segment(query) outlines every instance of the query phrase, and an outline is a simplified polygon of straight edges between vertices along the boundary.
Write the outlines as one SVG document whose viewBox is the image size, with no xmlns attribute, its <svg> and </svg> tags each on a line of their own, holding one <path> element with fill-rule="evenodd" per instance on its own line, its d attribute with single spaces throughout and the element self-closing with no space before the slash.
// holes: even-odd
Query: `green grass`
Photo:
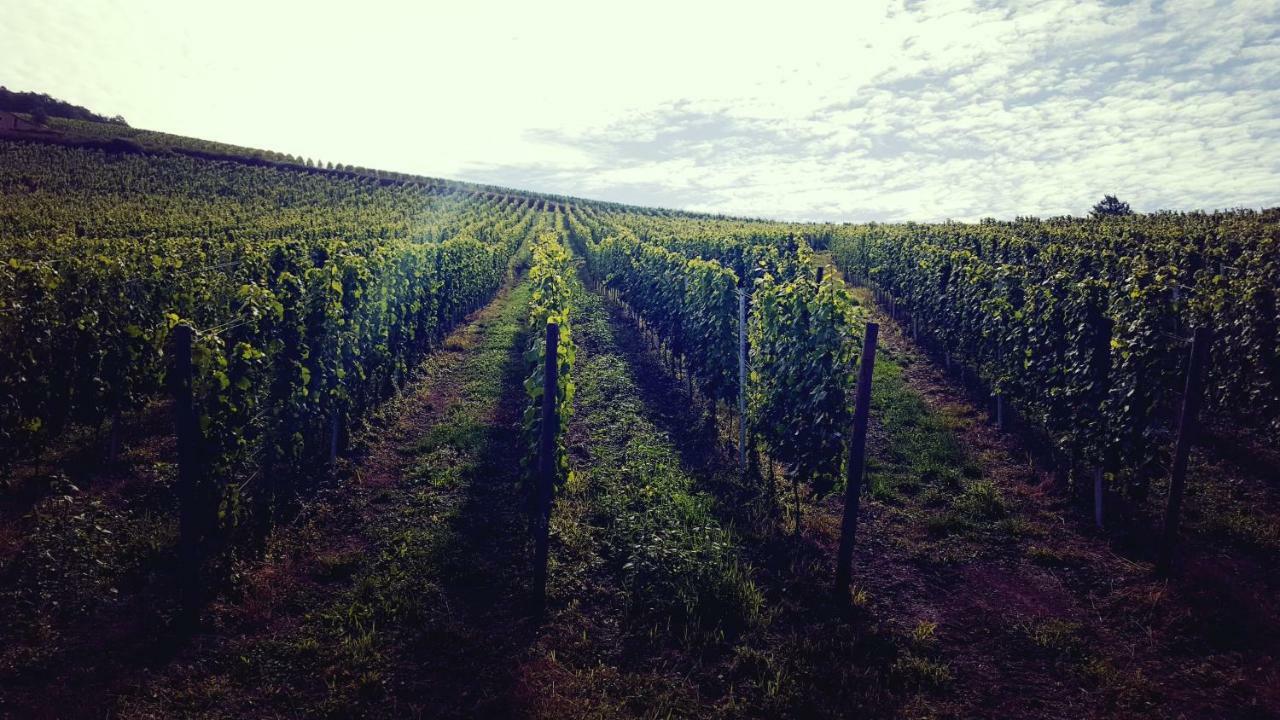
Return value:
<svg viewBox="0 0 1280 720">
<path fill-rule="evenodd" d="M 313 577 L 323 583 L 339 583 L 337 589 L 320 587 L 289 599 L 303 613 L 279 631 L 247 639 L 241 647 L 223 650 L 185 677 L 163 679 L 153 686 L 153 697 L 130 699 L 122 716 L 230 717 L 268 712 L 323 717 L 386 716 L 390 683 L 404 683 L 402 656 L 425 643 L 443 650 L 413 662 L 419 669 L 448 661 L 461 678 L 485 677 L 479 670 L 495 665 L 489 644 L 508 642 L 513 626 L 505 634 L 490 626 L 472 627 L 458 610 L 488 602 L 521 610 L 523 573 L 512 573 L 508 566 L 524 564 L 513 458 L 504 458 L 510 429 L 496 423 L 494 412 L 510 388 L 528 299 L 527 287 L 517 286 L 496 314 L 463 339 L 465 358 L 449 352 L 434 355 L 424 370 L 424 380 L 388 404 L 368 441 L 377 444 L 380 434 L 392 433 L 407 471 L 401 481 L 352 501 L 370 509 L 375 520 L 363 528 L 368 549 L 317 553 Z M 397 426 L 396 419 L 424 403 L 432 385 L 449 384 L 454 401 L 427 428 Z M 306 554 L 306 544 L 325 536 L 318 528 L 350 515 L 347 508 L 329 508 L 313 521 L 318 530 L 279 539 L 289 551 Z M 515 550 L 487 554 L 494 535 L 514 539 Z"/>
<path fill-rule="evenodd" d="M 1041 545 L 1030 545 L 1025 551 L 1026 557 L 1036 563 L 1048 567 L 1077 567 L 1085 563 L 1087 559 L 1069 550 Z"/>
<path fill-rule="evenodd" d="M 578 535 L 582 541 L 591 542 L 620 579 L 633 612 L 705 630 L 736 631 L 758 621 L 762 599 L 737 556 L 734 538 L 719 525 L 712 511 L 712 498 L 696 491 L 694 479 L 681 470 L 679 457 L 670 440 L 648 419 L 631 369 L 618 346 L 600 297 L 586 292 L 575 280 L 573 321 L 579 348 L 575 418 L 579 481 L 576 491 L 587 505 L 587 521 L 597 532 L 590 538 Z M 556 530 L 567 537 L 574 533 L 557 525 Z"/>
<path fill-rule="evenodd" d="M 965 562 L 993 549 L 992 541 L 1026 535 L 1034 529 L 1016 514 L 996 483 L 986 478 L 977 460 L 964 450 L 959 432 L 969 421 L 958 408 L 933 409 L 908 382 L 905 371 L 912 359 L 887 349 L 877 355 L 872 392 L 872 419 L 867 466 L 869 494 L 903 530 L 894 534 L 895 540 L 923 564 L 944 565 Z"/>
<path fill-rule="evenodd" d="M 1080 634 L 1082 630 L 1082 624 L 1058 618 L 1050 618 L 1019 624 L 1015 627 L 1033 646 L 1050 654 L 1060 656 L 1076 656 L 1083 650 L 1084 642 Z"/>
<path fill-rule="evenodd" d="M 892 666 L 891 677 L 898 685 L 906 689 L 923 690 L 938 690 L 947 686 L 952 681 L 953 676 L 948 664 L 905 652 Z"/>
<path fill-rule="evenodd" d="M 265 713 L 327 717 L 394 717 L 391 702 L 411 699 L 440 716 L 468 716 L 492 701 L 491 714 L 512 715 L 506 675 L 495 671 L 539 656 L 526 602 L 528 548 L 519 494 L 515 428 L 495 420 L 494 411 L 517 393 L 527 288 L 520 286 L 486 324 L 428 363 L 425 383 L 452 383 L 454 400 L 424 427 L 378 426 L 395 448 L 405 472 L 396 485 L 372 491 L 359 502 L 377 511 L 365 531 L 367 550 L 316 552 L 313 577 L 328 586 L 288 597 L 298 616 L 274 632 L 255 635 L 163 679 L 126 703 L 122 716 L 230 717 Z M 640 699 L 679 713 L 698 703 L 669 673 L 610 667 L 617 640 L 595 625 L 577 628 L 573 609 L 588 601 L 590 620 L 608 611 L 608 597 L 622 597 L 622 626 L 628 638 L 660 648 L 688 640 L 700 646 L 759 623 L 762 600 L 738 556 L 733 536 L 715 522 L 709 497 L 695 492 L 669 440 L 648 421 L 626 361 L 616 350 L 607 316 L 597 297 L 576 289 L 573 321 L 579 346 L 574 431 L 581 440 L 575 459 L 578 479 L 561 494 L 553 514 L 549 625 L 542 630 L 553 637 L 571 625 L 577 641 L 550 643 L 548 659 L 575 668 L 563 691 L 596 700 L 603 716 L 637 712 Z M 386 408 L 385 419 L 408 413 L 428 399 L 413 388 Z M 346 508 L 332 508 L 315 520 L 318 531 L 351 514 Z M 320 531 L 290 540 L 296 550 L 324 537 Z"/>
<path fill-rule="evenodd" d="M 310 615 L 301 632 L 289 643 L 293 649 L 319 649 L 311 660 L 322 667 L 329 696 L 324 705 L 335 713 L 353 712 L 379 697 L 388 659 L 383 646 L 394 642 L 389 634 L 407 629 L 465 644 L 475 637 L 450 619 L 443 582 L 466 583 L 479 573 L 466 546 L 476 538 L 462 537 L 472 519 L 462 517 L 466 501 L 427 491 L 396 496 L 394 508 L 372 530 L 379 553 L 358 575 L 352 589 L 330 605 Z M 492 325 L 485 328 L 475 353 L 467 358 L 466 371 L 457 377 L 459 402 L 446 410 L 444 418 L 409 446 L 413 456 L 409 478 L 436 489 L 462 490 L 488 468 L 487 452 L 491 452 L 492 411 L 501 398 L 510 352 L 521 334 L 528 289 L 518 286 Z"/>
<path fill-rule="evenodd" d="M 966 455 L 944 416 L 930 409 L 919 395 L 908 386 L 902 365 L 892 352 L 881 352 L 877 357 L 872 386 L 872 427 L 877 439 L 869 453 L 867 470 L 872 497 L 885 501 L 900 500 L 928 489 L 947 494 L 960 491 L 964 480 L 980 477 L 981 471 Z"/>
<path fill-rule="evenodd" d="M 576 642 L 558 644 L 553 681 L 578 700 L 539 715 L 598 717 L 816 717 L 877 716 L 895 703 L 895 686 L 909 686 L 911 694 L 929 692 L 948 683 L 950 668 L 933 658 L 932 626 L 923 621 L 916 634 L 896 634 L 876 620 L 865 588 L 854 592 L 854 610 L 841 609 L 833 600 L 827 574 L 817 574 L 808 561 L 792 565 L 792 542 L 774 535 L 740 536 L 722 529 L 739 514 L 718 505 L 736 494 L 709 496 L 725 487 L 715 476 L 729 460 L 706 460 L 701 438 L 676 436 L 698 419 L 665 403 L 686 402 L 680 393 L 649 392 L 638 383 L 663 381 L 650 373 L 663 372 L 627 334 L 634 328 L 620 313 L 606 313 L 598 297 L 575 298 L 575 335 L 579 347 L 573 445 L 579 481 L 561 501 L 556 531 L 563 544 L 557 582 L 581 596 L 619 593 L 623 633 L 610 641 L 615 619 L 583 600 L 584 613 L 566 616 Z M 752 567 L 737 559 L 739 552 L 752 558 Z M 697 469 L 681 469 L 681 458 Z"/>
</svg>

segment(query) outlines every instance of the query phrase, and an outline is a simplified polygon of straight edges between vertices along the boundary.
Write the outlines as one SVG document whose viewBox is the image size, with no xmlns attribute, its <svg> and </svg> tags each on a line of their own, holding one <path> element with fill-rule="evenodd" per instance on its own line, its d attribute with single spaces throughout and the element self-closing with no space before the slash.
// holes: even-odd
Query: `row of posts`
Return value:
<svg viewBox="0 0 1280 720">
<path fill-rule="evenodd" d="M 192 352 L 195 331 L 187 324 L 174 328 L 174 372 L 172 377 L 178 457 L 179 535 L 180 579 L 183 607 L 188 615 L 198 608 L 202 591 L 200 579 L 201 558 L 199 548 L 210 528 L 205 527 L 206 503 L 199 490 L 204 462 L 197 414 L 194 406 Z M 541 427 L 538 450 L 534 534 L 535 548 L 533 593 L 539 613 L 545 608 L 550 517 L 555 482 L 558 417 L 558 324 L 546 324 Z M 851 576 L 851 565 L 864 472 L 870 397 L 879 326 L 871 321 L 865 327 L 855 389 L 854 410 L 846 469 L 846 492 L 836 570 L 837 597 L 846 598 Z M 1169 572 L 1183 498 L 1190 450 L 1198 432 L 1197 418 L 1203 394 L 1203 367 L 1206 362 L 1210 337 L 1207 327 L 1195 331 L 1174 452 L 1171 481 L 1157 562 L 1158 573 Z M 739 462 L 745 472 L 747 458 L 746 399 L 747 373 L 747 295 L 744 288 L 737 291 L 739 330 Z M 1094 471 L 1095 521 L 1101 526 L 1102 472 Z M 336 454 L 338 423 L 334 420 L 329 450 L 331 462 Z M 998 421 L 1003 420 L 1002 406 L 997 404 Z"/>
<path fill-rule="evenodd" d="M 556 471 L 556 434 L 558 427 L 558 362 L 557 358 L 558 326 L 549 322 L 546 329 L 541 424 L 538 455 L 535 513 L 533 528 L 535 546 L 532 590 L 536 613 L 545 613 L 549 552 L 549 530 Z M 879 327 L 877 323 L 866 323 L 855 394 L 855 407 L 847 467 L 847 487 L 837 563 L 836 587 L 837 597 L 847 598 L 863 475 L 872 378 Z M 741 288 L 737 290 L 739 330 L 739 463 L 745 472 L 747 458 L 746 401 L 747 373 L 747 293 Z M 823 278 L 819 268 L 818 283 Z"/>
<path fill-rule="evenodd" d="M 866 438 L 879 327 L 878 323 L 868 322 L 865 327 L 855 389 L 854 410 L 846 467 L 846 489 L 836 567 L 835 590 L 838 600 L 847 601 L 866 460 Z M 539 612 L 545 607 L 549 527 L 551 500 L 555 477 L 555 446 L 557 375 L 558 364 L 554 355 L 559 334 L 554 323 L 547 326 L 542 429 L 539 451 L 537 516 L 535 520 L 535 548 L 534 593 Z M 1206 328 L 1199 328 L 1194 335 L 1175 452 L 1171 482 L 1156 570 L 1164 575 L 1170 567 L 1185 486 L 1185 479 L 1191 445 L 1197 432 L 1197 416 L 1203 393 L 1203 366 L 1207 357 L 1209 334 Z M 745 473 L 747 460 L 746 399 L 747 375 L 747 293 L 741 288 L 737 290 L 739 330 L 739 453 L 739 463 Z M 1096 521 L 1101 528 L 1102 478 L 1100 471 L 1095 473 Z M 1003 404 L 997 394 L 996 422 L 1003 430 Z M 912 318 L 912 338 L 918 338 L 918 327 Z M 818 268 L 818 283 L 822 281 L 822 268 Z"/>
<path fill-rule="evenodd" d="M 195 405 L 193 352 L 196 330 L 188 324 L 181 324 L 173 328 L 171 336 L 174 360 L 169 379 L 170 392 L 174 400 L 174 423 L 178 460 L 178 476 L 177 491 L 179 510 L 178 552 L 179 558 L 179 590 L 181 606 L 180 625 L 193 630 L 205 593 L 203 571 L 205 563 L 204 551 L 216 529 L 216 499 L 205 486 L 208 461 L 204 437 L 199 424 L 199 414 Z M 336 461 L 341 427 L 339 415 L 334 412 L 329 425 L 328 458 L 331 465 Z"/>
<path fill-rule="evenodd" d="M 1179 414 L 1170 479 L 1170 485 L 1156 557 L 1156 571 L 1165 576 L 1171 568 L 1183 500 L 1191 447 L 1196 441 L 1200 432 L 1199 413 L 1204 394 L 1205 372 L 1212 336 L 1210 328 L 1204 326 L 1194 329 L 1181 407 Z M 1092 474 L 1094 514 L 1095 527 L 1102 529 L 1104 525 L 1105 476 L 1101 466 L 1094 468 Z M 891 293 L 875 287 L 874 296 L 896 322 L 900 320 L 897 298 Z M 1003 394 L 994 392 L 995 420 L 997 430 L 1004 430 L 1005 418 Z M 919 324 L 913 312 L 909 318 L 913 342 L 919 342 Z M 945 353 L 948 370 L 951 364 L 950 351 Z"/>
</svg>

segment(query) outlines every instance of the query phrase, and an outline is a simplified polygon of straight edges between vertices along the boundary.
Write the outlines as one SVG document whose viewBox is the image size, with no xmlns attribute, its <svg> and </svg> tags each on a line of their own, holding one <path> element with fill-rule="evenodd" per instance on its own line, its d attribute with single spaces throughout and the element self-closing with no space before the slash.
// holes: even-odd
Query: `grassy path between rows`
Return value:
<svg viewBox="0 0 1280 720">
<path fill-rule="evenodd" d="M 1003 435 L 878 310 L 868 310 L 883 325 L 882 348 L 875 375 L 868 493 L 855 560 L 855 610 L 845 613 L 831 602 L 830 588 L 842 497 L 805 498 L 803 538 L 798 545 L 789 536 L 791 518 L 779 501 L 787 486 L 769 492 L 765 478 L 739 475 L 728 429 L 711 427 L 708 407 L 692 400 L 621 309 L 610 302 L 611 338 L 633 377 L 644 415 L 673 443 L 683 471 L 713 500 L 710 511 L 732 536 L 749 578 L 764 599 L 758 620 L 740 632 L 703 645 L 671 643 L 665 659 L 669 685 L 690 687 L 682 696 L 647 701 L 655 716 L 740 717 L 1005 717 L 1078 718 L 1212 716 L 1267 717 L 1270 663 L 1247 638 L 1222 637 L 1195 622 L 1204 609 L 1172 596 L 1164 583 L 1117 554 L 1076 516 L 1070 502 L 1056 495 L 1013 438 Z M 646 699 L 642 684 L 634 679 L 627 692 Z M 1244 669 L 1256 659 L 1261 675 L 1253 678 Z"/>
<path fill-rule="evenodd" d="M 848 609 L 833 601 L 827 549 L 807 541 L 797 545 L 786 528 L 788 521 L 774 500 L 781 501 L 782 483 L 771 499 L 762 477 L 741 474 L 722 408 L 719 428 L 712 423 L 710 408 L 701 398 L 690 399 L 686 383 L 672 374 L 619 304 L 608 302 L 604 306 L 615 351 L 633 379 L 636 407 L 673 449 L 670 462 L 693 480 L 694 488 L 710 499 L 709 512 L 721 526 L 732 529 L 732 541 L 749 579 L 763 600 L 754 622 L 700 643 L 668 638 L 665 671 L 671 677 L 698 690 L 681 705 L 669 708 L 655 705 L 652 717 L 663 717 L 666 709 L 675 717 L 761 718 L 780 717 L 884 717 L 894 715 L 907 697 L 922 689 L 913 662 L 927 662 L 928 648 L 916 648 L 876 620 L 863 603 Z"/>
<path fill-rule="evenodd" d="M 570 427 L 569 447 L 576 477 L 559 494 L 552 522 L 551 612 L 545 634 L 523 670 L 531 717 L 688 717 L 705 715 L 708 710 L 706 680 L 698 671 L 703 653 L 715 653 L 725 637 L 736 636 L 759 622 L 760 597 L 738 555 L 733 536 L 713 517 L 711 498 L 697 490 L 696 480 L 683 470 L 672 439 L 656 427 L 643 400 L 636 373 L 625 351 L 626 329 L 614 324 L 600 297 L 574 282 L 573 330 L 577 347 L 575 415 Z"/>
<path fill-rule="evenodd" d="M 528 288 L 520 284 L 502 294 L 444 342 L 409 388 L 381 412 L 364 439 L 365 447 L 345 471 L 346 480 L 310 506 L 296 527 L 279 532 L 265 562 L 250 571 L 239 591 L 213 612 L 215 631 L 121 702 L 121 717 L 385 717 L 389 718 L 497 716 L 511 714 L 512 663 L 530 643 L 536 627 L 525 616 L 527 531 L 518 496 L 518 423 L 523 401 L 521 356 Z"/>
<path fill-rule="evenodd" d="M 520 283 L 446 340 L 409 389 L 379 415 L 340 484 L 310 506 L 297 526 L 279 532 L 265 561 L 247 571 L 239 589 L 212 611 L 213 630 L 169 664 L 122 694 L 121 717 L 646 717 L 695 715 L 707 707 L 702 680 L 676 668 L 690 669 L 759 622 L 760 598 L 729 534 L 711 513 L 712 501 L 683 470 L 673 443 L 651 421 L 601 298 L 575 287 L 573 323 L 578 350 L 576 410 L 568 438 L 576 476 L 560 491 L 554 515 L 548 615 L 541 623 L 529 616 L 529 550 L 520 484 L 519 415 L 526 401 L 522 384 L 528 288 Z"/>
<path fill-rule="evenodd" d="M 792 539 L 788 514 L 759 473 L 740 473 L 727 427 L 712 424 L 708 407 L 665 367 L 622 308 L 574 282 L 572 326 L 577 350 L 575 411 L 567 438 L 575 475 L 559 490 L 553 517 L 548 613 L 540 622 L 528 614 L 529 547 L 519 468 L 528 287 L 516 282 L 444 342 L 404 393 L 377 415 L 334 486 L 310 503 L 296 523 L 277 532 L 264 559 L 245 568 L 235 589 L 212 609 L 209 630 L 174 658 L 139 676 L 105 707 L 69 709 L 65 716 L 184 717 L 560 718 L 995 717 L 1079 718 L 1165 716 L 1260 716 L 1257 679 L 1241 677 L 1240 648 L 1204 648 L 1187 608 L 1069 519 L 1069 508 L 1044 491 L 1036 470 L 886 321 L 876 370 L 867 498 L 855 560 L 855 605 L 835 604 L 830 587 L 842 496 L 805 497 L 802 539 Z M 1185 647 L 1170 642 L 1179 629 L 1191 638 Z"/>
<path fill-rule="evenodd" d="M 1171 582 L 1155 577 L 1148 565 L 1128 559 L 1107 534 L 1094 530 L 1088 513 L 1052 483 L 1052 472 L 1035 464 L 1016 436 L 999 432 L 961 386 L 930 361 L 895 322 L 875 308 L 869 291 L 855 288 L 855 294 L 881 326 L 882 351 L 877 363 L 868 472 L 871 492 L 860 574 L 878 612 L 901 627 L 918 618 L 918 635 L 928 635 L 946 675 L 935 694 L 920 705 L 934 717 L 1001 716 L 1051 718 L 1172 717 L 1273 717 L 1280 703 L 1274 689 L 1280 674 L 1274 652 L 1267 652 L 1267 632 L 1252 637 L 1240 628 L 1263 626 L 1233 588 L 1193 575 Z"/>
</svg>

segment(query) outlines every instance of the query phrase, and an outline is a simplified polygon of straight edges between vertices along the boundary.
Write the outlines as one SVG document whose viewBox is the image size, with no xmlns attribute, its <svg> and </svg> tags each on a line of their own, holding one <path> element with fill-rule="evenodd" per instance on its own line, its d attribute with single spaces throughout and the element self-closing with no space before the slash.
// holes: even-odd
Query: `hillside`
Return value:
<svg viewBox="0 0 1280 720">
<path fill-rule="evenodd" d="M 51 118 L 57 137 L 0 137 L 0 611 L 0 717 L 169 717 L 1055 717 L 1280 717 L 1280 456 L 1280 209 L 939 224 L 808 224 L 713 216 L 341 166 L 104 123 Z M 841 539 L 852 552 L 852 583 L 836 583 Z M 868 361 L 869 405 L 854 402 L 862 362 Z"/>
<path fill-rule="evenodd" d="M 83 113 L 69 112 L 49 117 L 44 127 L 56 133 L 55 137 L 42 133 L 0 131 L 0 137 L 16 140 L 102 149 L 113 152 L 155 155 L 181 155 L 207 160 L 230 162 L 253 166 L 331 175 L 335 177 L 373 179 L 385 184 L 407 184 L 443 192 L 462 192 L 496 197 L 529 198 L 551 203 L 582 204 L 597 208 L 618 210 L 643 214 L 746 220 L 750 219 L 634 206 L 433 177 L 318 161 L 263 149 L 251 148 L 131 127 L 124 124 L 82 117 Z M 31 113 L 15 109 L 23 119 L 31 120 Z M 13 103 L 14 108 L 24 107 L 30 103 Z"/>
</svg>

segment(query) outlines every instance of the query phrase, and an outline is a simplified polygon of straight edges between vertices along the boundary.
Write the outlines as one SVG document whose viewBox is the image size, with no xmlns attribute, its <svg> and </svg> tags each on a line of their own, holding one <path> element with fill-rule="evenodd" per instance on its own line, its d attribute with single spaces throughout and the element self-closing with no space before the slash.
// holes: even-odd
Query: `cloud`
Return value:
<svg viewBox="0 0 1280 720">
<path fill-rule="evenodd" d="M 642 202 L 622 178 L 647 171 L 677 193 L 679 207 L 799 219 L 962 219 L 1081 213 L 1103 192 L 1118 192 L 1141 210 L 1273 205 L 1280 201 L 1280 158 L 1272 150 L 1280 136 L 1280 12 L 1265 5 L 1250 3 L 1086 5 L 1049 0 L 1004 10 L 926 3 L 893 12 L 900 51 L 893 65 L 833 102 L 839 92 L 816 92 L 788 114 L 750 112 L 750 101 L 694 110 L 692 99 L 668 104 L 585 132 L 535 131 L 530 140 L 583 150 L 599 161 L 594 166 L 533 178 L 503 163 L 473 164 L 466 171 L 494 183 L 514 176 L 563 193 L 585 188 L 616 200 Z M 644 198 L 671 195 L 645 190 Z"/>
<path fill-rule="evenodd" d="M 1139 210 L 1277 205 L 1280 197 L 1280 7 L 1270 0 L 1143 0 L 1127 3 L 1052 0 L 829 3 L 803 1 L 758 12 L 737 4 L 657 2 L 614 12 L 584 0 L 483 7 L 372 2 L 339 10 L 239 0 L 198 11 L 150 0 L 103 5 L 17 1 L 1 34 L 0 77 L 131 119 L 134 124 L 327 159 L 625 202 L 779 218 L 827 220 L 969 219 L 1084 212 L 1102 193 L 1117 193 Z"/>
</svg>

